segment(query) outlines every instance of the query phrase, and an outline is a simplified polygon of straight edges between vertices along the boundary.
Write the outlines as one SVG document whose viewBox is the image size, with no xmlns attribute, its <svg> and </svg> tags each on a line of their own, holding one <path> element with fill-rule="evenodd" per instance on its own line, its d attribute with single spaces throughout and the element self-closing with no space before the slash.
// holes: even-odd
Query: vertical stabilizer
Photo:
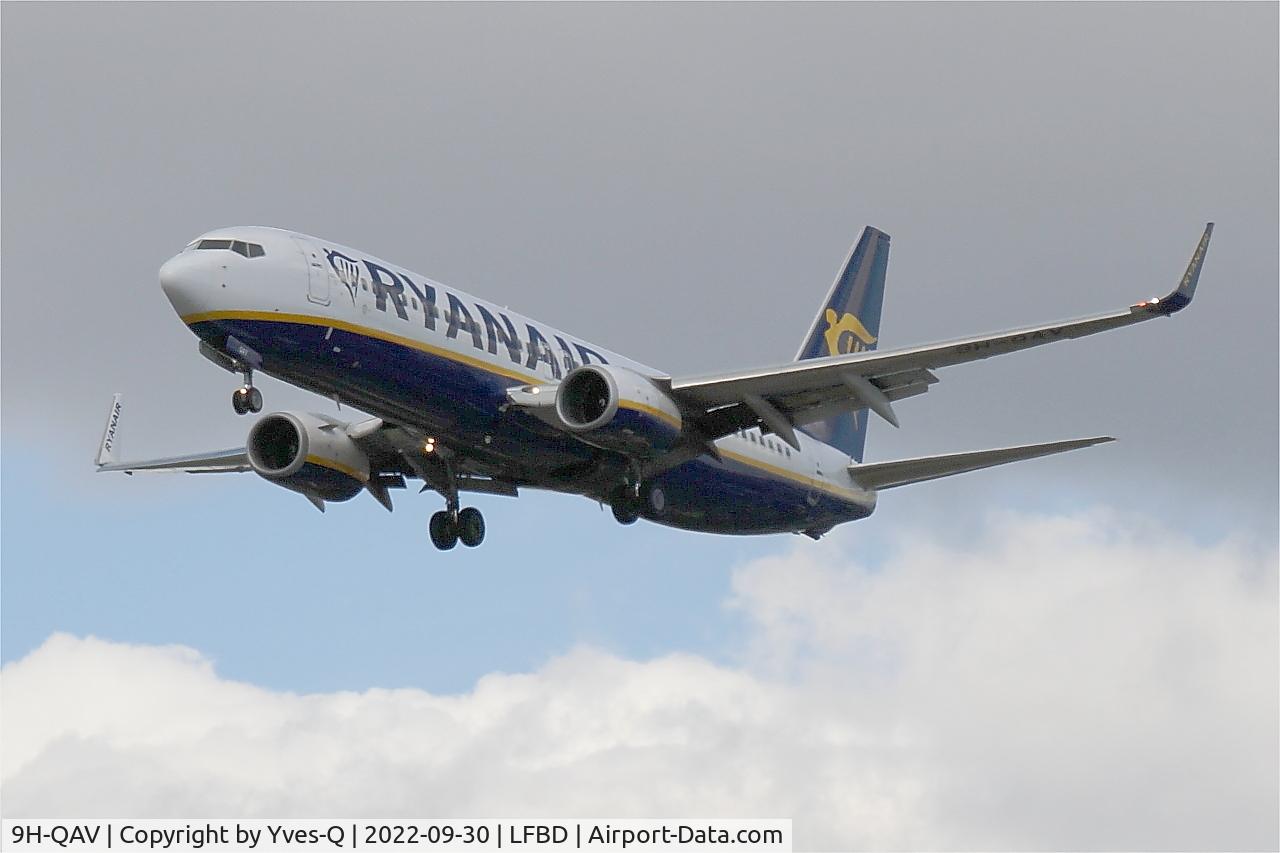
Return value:
<svg viewBox="0 0 1280 853">
<path fill-rule="evenodd" d="M 873 350 L 877 346 L 890 243 L 890 236 L 868 225 L 843 264 L 798 353 L 797 360 L 803 360 Z M 862 409 L 805 425 L 802 430 L 813 437 L 846 452 L 856 461 L 862 461 L 868 420 L 866 409 Z"/>
</svg>

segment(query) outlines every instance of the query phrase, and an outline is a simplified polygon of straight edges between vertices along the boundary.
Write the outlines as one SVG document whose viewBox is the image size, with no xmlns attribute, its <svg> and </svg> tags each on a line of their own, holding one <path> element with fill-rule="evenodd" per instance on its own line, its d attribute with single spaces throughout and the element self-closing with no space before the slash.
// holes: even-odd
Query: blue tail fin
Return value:
<svg viewBox="0 0 1280 853">
<path fill-rule="evenodd" d="M 854 246 L 834 282 L 797 356 L 797 360 L 802 360 L 876 349 L 877 345 L 890 243 L 888 235 L 868 225 Z M 862 462 L 868 419 L 864 409 L 805 425 L 803 431 L 815 438 L 847 453 L 857 462 Z"/>
</svg>

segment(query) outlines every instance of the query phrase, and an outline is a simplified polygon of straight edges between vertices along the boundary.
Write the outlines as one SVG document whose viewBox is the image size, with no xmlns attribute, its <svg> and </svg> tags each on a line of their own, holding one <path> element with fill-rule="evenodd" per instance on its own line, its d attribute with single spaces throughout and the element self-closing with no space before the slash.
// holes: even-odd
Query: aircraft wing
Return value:
<svg viewBox="0 0 1280 853">
<path fill-rule="evenodd" d="M 373 476 L 365 483 L 366 490 L 388 510 L 393 509 L 388 489 L 405 487 L 402 471 L 411 471 L 426 483 L 423 488 L 433 488 L 445 494 L 450 490 L 518 496 L 518 484 L 486 470 L 478 474 L 466 459 L 457 459 L 451 449 L 433 443 L 433 453 L 423 452 L 423 434 L 409 427 L 389 424 L 376 417 L 353 423 L 346 423 L 321 415 L 308 415 L 324 422 L 320 429 L 340 429 L 368 455 Z M 117 452 L 123 397 L 117 393 L 113 398 L 96 461 L 96 471 L 126 473 L 167 471 L 189 473 L 229 473 L 253 470 L 246 447 L 146 460 L 118 461 Z M 306 496 L 323 512 L 325 503 L 315 496 Z M 446 476 L 448 464 L 456 469 L 451 480 Z"/>
<path fill-rule="evenodd" d="M 1191 303 L 1213 230 L 1213 223 L 1208 223 L 1179 285 L 1165 297 L 1140 302 L 1122 310 L 1084 318 L 894 350 L 865 352 L 799 361 L 762 369 L 670 380 L 670 392 L 680 403 L 702 416 L 694 418 L 708 440 L 762 422 L 793 446 L 797 446 L 791 427 L 824 419 L 845 410 L 869 408 L 896 427 L 898 423 L 892 402 L 926 392 L 937 379 L 932 370 L 1073 338 L 1078 338 L 1172 314 Z"/>
<path fill-rule="evenodd" d="M 251 470 L 245 447 L 171 457 L 123 462 L 117 460 L 116 449 L 122 409 L 122 395 L 117 393 L 113 399 L 96 460 L 96 469 L 100 472 L 123 472 L 131 474 L 136 471 L 172 471 L 190 473 L 208 473 L 241 472 Z"/>
<path fill-rule="evenodd" d="M 97 465 L 97 471 L 101 472 L 172 471 L 191 473 L 218 473 L 243 472 L 251 469 L 245 448 L 235 448 L 216 452 L 129 462 L 108 462 Z"/>
</svg>

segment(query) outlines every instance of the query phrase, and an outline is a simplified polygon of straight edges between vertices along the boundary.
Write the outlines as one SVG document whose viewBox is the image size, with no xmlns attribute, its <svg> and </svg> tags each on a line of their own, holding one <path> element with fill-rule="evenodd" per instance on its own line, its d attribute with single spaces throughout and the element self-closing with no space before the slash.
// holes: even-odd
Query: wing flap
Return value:
<svg viewBox="0 0 1280 853">
<path fill-rule="evenodd" d="M 861 487 L 871 490 L 881 490 L 935 479 L 1073 450 L 1113 441 L 1110 436 L 1089 438 L 924 457 L 880 463 L 850 465 L 848 472 Z"/>
</svg>

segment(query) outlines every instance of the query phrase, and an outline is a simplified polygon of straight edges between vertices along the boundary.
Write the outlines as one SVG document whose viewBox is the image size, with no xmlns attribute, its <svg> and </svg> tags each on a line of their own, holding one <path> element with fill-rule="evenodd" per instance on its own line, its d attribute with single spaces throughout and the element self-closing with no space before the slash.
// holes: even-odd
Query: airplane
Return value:
<svg viewBox="0 0 1280 853">
<path fill-rule="evenodd" d="M 626 525 L 641 519 L 688 530 L 732 534 L 800 533 L 818 539 L 838 524 L 870 516 L 882 490 L 1113 441 L 1104 436 L 881 462 L 863 462 L 869 414 L 898 427 L 897 401 L 925 393 L 937 380 L 934 370 L 1172 315 L 1192 301 L 1214 226 L 1209 222 L 1178 285 L 1170 294 L 1096 316 L 899 349 L 877 349 L 890 236 L 866 226 L 844 260 L 792 362 L 707 375 L 671 376 L 542 323 L 337 243 L 270 227 L 230 227 L 202 234 L 159 268 L 160 287 L 208 360 L 244 379 L 231 398 L 236 414 L 259 413 L 264 402 L 253 376 L 263 373 L 370 415 L 350 423 L 325 414 L 290 411 L 270 412 L 253 423 L 243 447 L 162 459 L 121 462 L 117 457 L 122 399 L 114 396 L 96 462 L 98 471 L 254 472 L 270 482 L 301 494 L 320 510 L 365 491 L 391 511 L 390 491 L 415 478 L 444 498 L 445 508 L 430 516 L 429 536 L 436 549 L 481 545 L 486 533 L 481 511 L 460 505 L 464 492 L 516 496 L 523 487 L 578 494 L 610 505 L 615 520 Z"/>
</svg>

